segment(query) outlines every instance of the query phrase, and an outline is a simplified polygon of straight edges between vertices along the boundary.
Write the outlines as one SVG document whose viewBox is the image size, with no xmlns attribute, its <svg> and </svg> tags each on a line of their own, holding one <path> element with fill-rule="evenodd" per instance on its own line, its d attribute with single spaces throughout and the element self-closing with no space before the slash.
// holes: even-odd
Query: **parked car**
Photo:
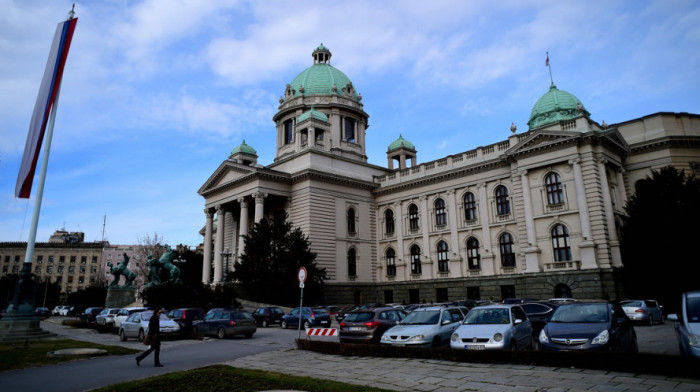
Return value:
<svg viewBox="0 0 700 392">
<path fill-rule="evenodd" d="M 664 318 L 662 308 L 656 300 L 631 300 L 627 301 L 621 301 L 620 304 L 622 308 L 629 318 L 634 322 L 642 323 L 652 325 L 656 322 L 660 323 L 664 323 Z"/>
<path fill-rule="evenodd" d="M 403 311 L 390 307 L 381 307 L 368 310 L 359 310 L 348 313 L 339 326 L 339 341 L 342 343 L 361 343 L 366 342 L 379 343 L 382 335 L 385 331 L 399 323 L 407 315 Z"/>
<path fill-rule="evenodd" d="M 288 313 L 282 316 L 281 327 L 285 329 L 289 327 L 295 327 L 299 325 L 301 320 L 302 328 L 307 329 L 316 326 L 327 328 L 331 326 L 331 319 L 329 314 L 323 309 L 314 309 L 307 307 L 300 308 L 296 307 Z"/>
<path fill-rule="evenodd" d="M 562 297 L 558 298 L 551 298 L 546 301 L 552 303 L 557 304 L 563 304 L 568 303 L 577 302 L 577 300 L 573 298 L 567 298 Z"/>
<path fill-rule="evenodd" d="M 102 325 L 114 325 L 114 319 L 121 308 L 104 308 L 95 318 L 96 323 Z"/>
<path fill-rule="evenodd" d="M 208 312 L 204 319 L 193 322 L 193 333 L 205 335 L 216 335 L 220 340 L 230 336 L 239 335 L 243 335 L 247 338 L 251 338 L 257 329 L 255 320 L 252 315 L 248 312 L 239 308 L 224 308 Z"/>
<path fill-rule="evenodd" d="M 675 328 L 676 333 L 679 343 L 679 347 L 681 355 L 686 356 L 700 357 L 700 291 L 687 292 L 682 294 L 681 311 L 679 314 L 668 314 L 668 320 L 676 321 Z"/>
<path fill-rule="evenodd" d="M 532 330 L 531 323 L 521 306 L 510 304 L 478 307 L 470 310 L 462 323 L 451 336 L 450 344 L 451 348 L 459 349 L 478 350 L 495 349 L 518 350 L 532 347 Z"/>
<path fill-rule="evenodd" d="M 605 302 L 576 302 L 561 305 L 554 313 L 540 333 L 539 338 L 540 348 L 545 350 L 558 351 L 606 350 L 619 351 L 629 351 L 634 352 L 638 351 L 637 338 L 632 322 L 618 304 Z"/>
<path fill-rule="evenodd" d="M 127 319 L 128 316 L 134 313 L 149 310 L 149 308 L 145 307 L 129 307 L 120 309 L 114 319 L 114 326 L 118 328 L 120 327 L 122 322 Z"/>
<path fill-rule="evenodd" d="M 331 305 L 329 306 L 325 306 L 326 311 L 328 312 L 331 317 L 336 316 L 343 308 L 339 306 Z"/>
<path fill-rule="evenodd" d="M 51 313 L 53 314 L 51 315 L 57 316 L 62 315 L 62 310 L 68 308 L 68 306 L 64 305 L 57 305 L 59 306 L 55 306 Z"/>
<path fill-rule="evenodd" d="M 284 316 L 284 312 L 281 308 L 277 307 L 258 307 L 252 314 L 255 320 L 257 325 L 265 328 L 272 324 L 281 324 L 282 320 L 282 316 Z"/>
<path fill-rule="evenodd" d="M 344 318 L 347 314 L 348 313 L 355 310 L 359 310 L 359 306 L 346 306 L 337 313 L 335 318 L 338 323 L 342 322 Z"/>
<path fill-rule="evenodd" d="M 203 320 L 205 315 L 203 309 L 199 308 L 180 308 L 178 309 L 174 309 L 168 312 L 167 312 L 166 316 L 177 323 L 180 327 L 181 334 L 184 336 L 190 334 L 192 331 L 194 322 L 199 320 Z"/>
<path fill-rule="evenodd" d="M 71 316 L 75 315 L 76 311 L 75 307 L 71 306 L 63 306 L 59 311 L 59 315 L 64 316 Z"/>
<path fill-rule="evenodd" d="M 80 314 L 80 319 L 89 323 L 94 322 L 96 317 L 103 309 L 102 307 L 88 307 L 84 312 Z"/>
<path fill-rule="evenodd" d="M 392 327 L 383 334 L 380 343 L 398 346 L 414 346 L 437 347 L 448 345 L 450 341 L 450 337 L 459 326 L 464 317 L 464 315 L 460 309 L 455 307 L 428 307 L 415 309 L 402 320 L 399 325 Z"/>
<path fill-rule="evenodd" d="M 153 311 L 143 311 L 141 312 L 135 312 L 129 315 L 125 320 L 121 322 L 119 329 L 119 336 L 121 341 L 125 341 L 129 338 L 135 338 L 142 342 L 147 332 L 149 321 L 153 315 Z M 160 337 L 179 336 L 180 332 L 180 329 L 178 324 L 161 313 L 159 322 L 160 326 Z"/>
<path fill-rule="evenodd" d="M 532 302 L 528 303 L 524 303 L 520 305 L 526 314 L 531 323 L 532 328 L 533 344 L 537 346 L 539 345 L 539 340 L 538 340 L 540 332 L 544 326 L 550 319 L 553 314 L 559 306 L 559 305 L 547 302 Z"/>
<path fill-rule="evenodd" d="M 50 312 L 48 308 L 44 307 L 37 307 L 34 312 L 36 317 L 41 318 L 47 318 L 50 316 Z"/>
</svg>

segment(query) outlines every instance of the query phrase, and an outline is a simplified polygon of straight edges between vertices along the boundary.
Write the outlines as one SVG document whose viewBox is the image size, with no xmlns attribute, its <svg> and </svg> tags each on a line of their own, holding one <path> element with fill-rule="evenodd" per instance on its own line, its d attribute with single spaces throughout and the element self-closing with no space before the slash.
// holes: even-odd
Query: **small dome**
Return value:
<svg viewBox="0 0 700 392">
<path fill-rule="evenodd" d="M 533 129 L 550 124 L 573 119 L 583 114 L 586 118 L 590 116 L 577 97 L 570 93 L 556 88 L 556 86 L 552 84 L 548 92 L 543 95 L 535 104 L 532 110 L 530 118 L 528 122 L 529 129 Z"/>
<path fill-rule="evenodd" d="M 239 153 L 243 153 L 252 155 L 256 155 L 256 150 L 252 147 L 246 144 L 244 139 L 242 143 L 242 144 L 236 147 L 231 151 L 231 155 L 233 155 Z"/>
<path fill-rule="evenodd" d="M 314 63 L 311 67 L 307 68 L 294 78 L 289 87 L 293 90 L 293 97 L 303 96 L 324 95 L 350 95 L 354 100 L 358 100 L 357 93 L 348 77 L 342 71 L 330 66 L 331 51 L 322 44 L 313 51 Z"/>
<path fill-rule="evenodd" d="M 312 106 L 310 110 L 306 112 L 305 112 L 297 118 L 297 123 L 300 123 L 311 118 L 324 122 L 328 123 L 328 117 L 322 112 L 318 111 Z"/>
<path fill-rule="evenodd" d="M 404 148 L 412 150 L 416 150 L 414 144 L 409 141 L 405 139 L 404 139 L 401 134 L 400 137 L 389 145 L 388 150 L 390 152 L 397 149 Z"/>
</svg>

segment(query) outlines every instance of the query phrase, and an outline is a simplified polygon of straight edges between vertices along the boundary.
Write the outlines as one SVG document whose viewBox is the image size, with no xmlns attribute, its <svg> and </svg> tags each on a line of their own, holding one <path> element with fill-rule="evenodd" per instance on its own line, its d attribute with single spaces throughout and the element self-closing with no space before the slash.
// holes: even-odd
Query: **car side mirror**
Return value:
<svg viewBox="0 0 700 392">
<path fill-rule="evenodd" d="M 441 325 L 447 325 L 453 323 L 449 320 L 446 320 L 442 321 Z"/>
<path fill-rule="evenodd" d="M 672 321 L 679 321 L 679 318 L 677 314 L 668 314 L 667 316 L 667 320 Z"/>
<path fill-rule="evenodd" d="M 517 325 L 523 323 L 523 320 L 521 319 L 515 319 L 513 323 L 515 325 Z"/>
</svg>

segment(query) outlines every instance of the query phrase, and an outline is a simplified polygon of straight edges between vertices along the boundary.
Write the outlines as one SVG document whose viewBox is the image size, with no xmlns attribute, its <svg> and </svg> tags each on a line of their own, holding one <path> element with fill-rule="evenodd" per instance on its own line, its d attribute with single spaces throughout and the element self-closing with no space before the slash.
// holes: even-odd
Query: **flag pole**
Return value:
<svg viewBox="0 0 700 392">
<path fill-rule="evenodd" d="M 547 56 L 546 64 L 549 70 L 551 85 L 554 86 L 552 74 L 550 60 L 549 62 L 549 57 L 548 52 L 546 52 Z"/>
</svg>

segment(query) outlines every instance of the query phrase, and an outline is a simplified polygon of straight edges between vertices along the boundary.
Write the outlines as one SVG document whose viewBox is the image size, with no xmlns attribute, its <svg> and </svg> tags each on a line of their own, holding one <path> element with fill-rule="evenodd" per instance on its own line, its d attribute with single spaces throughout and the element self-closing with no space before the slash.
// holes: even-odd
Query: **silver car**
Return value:
<svg viewBox="0 0 700 392">
<path fill-rule="evenodd" d="M 479 350 L 495 349 L 518 350 L 532 347 L 532 326 L 523 309 L 518 305 L 495 305 L 476 307 L 470 310 L 462 324 L 451 336 L 450 347 L 456 349 Z"/>
<path fill-rule="evenodd" d="M 115 321 L 115 317 L 120 310 L 120 308 L 106 308 L 95 317 L 95 320 L 98 325 L 114 325 Z"/>
<path fill-rule="evenodd" d="M 150 318 L 154 315 L 152 311 L 147 311 L 143 312 L 137 312 L 130 315 L 123 321 L 121 323 L 119 329 L 119 336 L 121 341 L 125 341 L 129 338 L 135 338 L 141 341 L 145 338 Z M 174 321 L 168 318 L 165 314 L 161 314 L 159 322 L 160 326 L 160 336 L 179 336 L 180 332 L 180 326 Z"/>
<path fill-rule="evenodd" d="M 664 323 L 662 308 L 656 300 L 630 300 L 628 301 L 621 301 L 620 304 L 628 318 L 634 322 L 642 323 L 652 325 L 655 323 Z"/>
<path fill-rule="evenodd" d="M 397 325 L 384 332 L 380 341 L 381 344 L 388 344 L 396 346 L 410 346 L 439 347 L 448 345 L 452 334 L 464 319 L 464 315 L 460 309 L 455 307 L 429 307 L 416 309 L 410 313 Z"/>
<path fill-rule="evenodd" d="M 700 291 L 688 292 L 682 294 L 681 314 L 668 314 L 668 320 L 676 321 L 675 328 L 679 344 L 681 355 L 686 356 L 700 357 Z"/>
</svg>

